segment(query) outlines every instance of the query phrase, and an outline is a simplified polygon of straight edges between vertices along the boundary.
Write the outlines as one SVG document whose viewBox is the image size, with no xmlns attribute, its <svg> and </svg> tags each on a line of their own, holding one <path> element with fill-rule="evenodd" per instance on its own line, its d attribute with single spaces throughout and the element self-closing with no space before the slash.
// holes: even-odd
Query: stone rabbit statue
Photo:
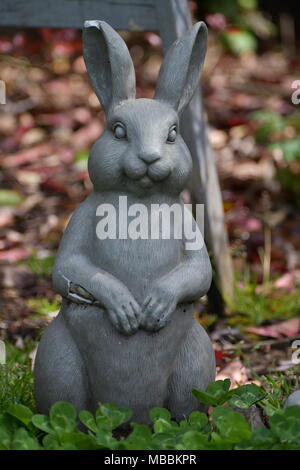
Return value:
<svg viewBox="0 0 300 470">
<path fill-rule="evenodd" d="M 60 313 L 47 328 L 40 342 L 35 363 L 35 380 L 37 405 L 40 412 L 47 413 L 54 402 L 61 400 L 70 402 L 78 409 L 96 410 L 99 402 L 110 402 L 133 409 L 133 420 L 144 423 L 149 423 L 149 410 L 154 407 L 167 407 L 175 419 L 180 419 L 200 407 L 192 393 L 193 388 L 205 389 L 215 378 L 215 362 L 211 343 L 205 331 L 193 317 L 193 303 L 208 291 L 211 281 L 211 265 L 204 242 L 199 249 L 186 250 L 185 239 L 139 238 L 122 237 L 101 239 L 97 236 L 98 208 L 109 205 L 115 207 L 118 230 L 124 213 L 118 212 L 119 196 L 126 196 L 128 207 L 137 204 L 150 209 L 152 205 L 164 204 L 170 206 L 176 204 L 183 208 L 184 223 L 195 228 L 196 224 L 189 210 L 184 207 L 180 195 L 191 173 L 192 163 L 189 151 L 180 134 L 179 117 L 198 86 L 207 43 L 207 28 L 203 22 L 198 23 L 169 49 L 160 71 L 154 99 L 136 99 L 134 67 L 128 50 L 122 38 L 107 24 L 101 21 L 86 21 L 83 32 L 84 59 L 95 91 L 107 115 L 106 130 L 93 146 L 89 157 L 88 170 L 95 189 L 73 214 L 61 242 L 53 272 L 53 287 L 63 298 Z"/>
</svg>

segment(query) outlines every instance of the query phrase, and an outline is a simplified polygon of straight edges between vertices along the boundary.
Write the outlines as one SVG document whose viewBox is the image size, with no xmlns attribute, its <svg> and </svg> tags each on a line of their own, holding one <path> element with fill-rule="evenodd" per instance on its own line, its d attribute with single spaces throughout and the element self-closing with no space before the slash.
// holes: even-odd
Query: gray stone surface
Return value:
<svg viewBox="0 0 300 470">
<path fill-rule="evenodd" d="M 162 67 L 154 99 L 135 99 L 135 78 L 134 69 L 127 47 L 119 35 L 106 23 L 99 21 L 85 22 L 83 37 L 85 62 L 96 93 L 107 115 L 107 128 L 91 149 L 88 170 L 95 189 L 74 213 L 64 234 L 57 256 L 53 274 L 54 289 L 64 297 L 59 315 L 46 330 L 39 345 L 35 365 L 36 395 L 39 411 L 45 413 L 56 400 L 70 401 L 79 409 L 95 410 L 99 401 L 130 407 L 134 413 L 133 420 L 147 423 L 149 409 L 156 406 L 167 406 L 175 418 L 179 419 L 199 407 L 191 392 L 193 387 L 205 389 L 215 376 L 215 361 L 211 343 L 206 333 L 193 317 L 193 301 L 207 293 L 211 282 L 212 270 L 205 245 L 196 250 L 186 250 L 185 239 L 97 239 L 96 228 L 99 218 L 95 213 L 99 204 L 111 204 L 118 210 L 119 196 L 127 196 L 128 206 L 138 203 L 150 209 L 152 204 L 181 204 L 180 193 L 190 176 L 192 165 L 190 153 L 180 134 L 178 119 L 197 87 L 206 49 L 207 29 L 203 22 L 198 23 L 169 49 Z M 195 223 L 189 211 L 185 209 L 184 224 Z"/>
</svg>

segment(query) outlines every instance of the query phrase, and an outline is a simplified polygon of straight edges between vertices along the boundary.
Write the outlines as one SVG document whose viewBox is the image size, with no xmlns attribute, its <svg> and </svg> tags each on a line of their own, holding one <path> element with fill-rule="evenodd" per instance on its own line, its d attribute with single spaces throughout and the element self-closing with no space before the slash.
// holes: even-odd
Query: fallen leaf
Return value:
<svg viewBox="0 0 300 470">
<path fill-rule="evenodd" d="M 3 227 L 8 226 L 13 224 L 14 220 L 14 216 L 13 209 L 9 207 L 2 207 L 0 211 L 0 228 Z"/>
<path fill-rule="evenodd" d="M 295 287 L 295 274 L 292 272 L 288 272 L 283 275 L 275 281 L 274 286 L 275 287 L 279 289 L 284 289 L 290 291 Z"/>
<path fill-rule="evenodd" d="M 15 167 L 29 163 L 30 163 L 39 159 L 45 155 L 48 155 L 52 153 L 52 146 L 48 143 L 44 143 L 25 150 L 22 150 L 14 154 L 6 156 L 2 163 L 4 167 L 8 168 L 9 167 Z"/>
<path fill-rule="evenodd" d="M 297 335 L 300 331 L 300 317 L 296 317 L 286 321 L 280 322 L 276 324 L 268 326 L 262 327 L 248 327 L 245 331 L 259 335 L 273 338 L 278 339 L 285 336 L 288 337 L 293 337 Z"/>
<path fill-rule="evenodd" d="M 0 251 L 0 261 L 16 262 L 25 259 L 27 259 L 31 254 L 29 250 L 25 248 L 13 248 L 13 249 L 2 251 Z"/>
<path fill-rule="evenodd" d="M 216 377 L 216 380 L 223 380 L 227 378 L 231 379 L 231 388 L 235 388 L 234 387 L 236 384 L 241 385 L 245 384 L 248 380 L 248 377 L 246 369 L 239 358 L 236 358 L 228 364 L 220 371 L 219 372 Z"/>
</svg>

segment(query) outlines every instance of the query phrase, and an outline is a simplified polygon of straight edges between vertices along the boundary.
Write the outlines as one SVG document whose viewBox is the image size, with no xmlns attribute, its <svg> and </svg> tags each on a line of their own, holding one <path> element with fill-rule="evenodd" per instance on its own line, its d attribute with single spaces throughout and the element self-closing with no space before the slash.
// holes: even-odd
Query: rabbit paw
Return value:
<svg viewBox="0 0 300 470">
<path fill-rule="evenodd" d="M 110 321 L 121 334 L 130 335 L 134 334 L 138 330 L 139 326 L 140 312 L 140 307 L 130 292 L 125 288 L 121 289 L 119 285 L 119 290 L 113 294 L 109 302 L 106 303 L 107 311 Z"/>
<path fill-rule="evenodd" d="M 177 304 L 177 300 L 173 292 L 169 289 L 165 288 L 162 286 L 155 286 L 145 300 L 142 306 L 142 318 L 141 326 L 148 331 L 157 331 L 162 328 L 170 321 L 172 312 L 176 309 Z"/>
<path fill-rule="evenodd" d="M 134 334 L 138 329 L 139 327 L 138 312 L 134 305 L 130 302 L 126 303 L 128 304 L 123 304 L 113 309 L 108 309 L 108 313 L 110 321 L 121 334 L 130 335 Z"/>
</svg>

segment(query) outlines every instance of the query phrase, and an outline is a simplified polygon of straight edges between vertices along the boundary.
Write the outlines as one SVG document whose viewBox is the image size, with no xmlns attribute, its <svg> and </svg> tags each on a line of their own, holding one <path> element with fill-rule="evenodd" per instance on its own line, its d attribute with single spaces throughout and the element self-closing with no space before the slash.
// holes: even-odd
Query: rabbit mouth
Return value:
<svg viewBox="0 0 300 470">
<path fill-rule="evenodd" d="M 157 168 L 151 167 L 146 170 L 142 174 L 138 174 L 138 172 L 131 173 L 127 170 L 125 170 L 125 174 L 127 178 L 138 185 L 144 189 L 150 188 L 157 183 L 161 182 L 167 178 L 170 174 L 171 170 L 168 168 Z"/>
<path fill-rule="evenodd" d="M 170 172 L 162 174 L 155 173 L 153 174 L 149 174 L 149 170 L 146 174 L 137 180 L 135 180 L 141 187 L 146 189 L 150 188 L 156 183 L 158 183 L 164 180 L 169 176 Z"/>
<path fill-rule="evenodd" d="M 147 174 L 147 175 L 152 181 L 156 182 L 160 182 L 166 179 L 170 175 L 171 171 L 171 170 L 169 167 L 165 166 L 161 167 L 163 166 L 157 167 L 159 166 L 152 166 L 148 169 Z"/>
<path fill-rule="evenodd" d="M 150 176 L 145 175 L 139 180 L 138 181 L 139 185 L 143 188 L 149 188 L 153 186 L 154 182 L 148 177 Z"/>
<path fill-rule="evenodd" d="M 133 183 L 136 185 L 141 187 L 145 189 L 153 186 L 154 182 L 148 175 L 147 172 L 143 172 L 143 174 L 129 174 L 129 172 L 125 170 L 124 175 L 128 180 L 128 181 Z"/>
</svg>

